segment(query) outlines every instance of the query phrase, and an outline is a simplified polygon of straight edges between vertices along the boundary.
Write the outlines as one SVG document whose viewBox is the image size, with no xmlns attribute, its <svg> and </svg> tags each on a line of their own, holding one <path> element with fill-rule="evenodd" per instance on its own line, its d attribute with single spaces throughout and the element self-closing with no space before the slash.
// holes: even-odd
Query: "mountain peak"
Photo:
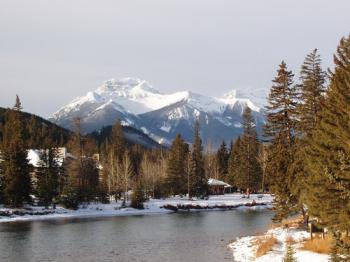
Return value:
<svg viewBox="0 0 350 262">
<path fill-rule="evenodd" d="M 130 77 L 124 77 L 126 78 L 115 79 L 113 78 L 104 82 L 102 86 L 100 86 L 97 90 L 98 93 L 113 92 L 147 92 L 154 93 L 158 94 L 159 92 L 150 85 L 147 81 L 139 79 L 140 78 Z"/>
<path fill-rule="evenodd" d="M 231 90 L 225 94 L 224 94 L 223 98 L 226 99 L 232 99 L 230 100 L 235 99 L 237 98 L 237 91 L 234 89 Z"/>
</svg>

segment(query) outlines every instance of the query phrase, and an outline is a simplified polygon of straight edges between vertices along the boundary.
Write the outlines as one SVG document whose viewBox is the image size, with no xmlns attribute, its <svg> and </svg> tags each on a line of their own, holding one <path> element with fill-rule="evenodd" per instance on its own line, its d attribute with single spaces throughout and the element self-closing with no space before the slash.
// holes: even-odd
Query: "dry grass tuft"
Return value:
<svg viewBox="0 0 350 262">
<path fill-rule="evenodd" d="M 272 235 L 268 235 L 270 236 L 264 236 L 256 238 L 256 239 L 253 244 L 257 246 L 256 257 L 259 257 L 264 255 L 268 252 L 272 250 L 273 246 L 277 244 L 278 242 L 278 240 Z"/>
<path fill-rule="evenodd" d="M 304 242 L 302 247 L 301 248 L 301 249 L 310 251 L 322 254 L 329 254 L 331 251 L 332 244 L 333 240 L 331 236 L 326 236 L 325 239 L 318 238 L 314 238 L 313 240 L 310 239 Z"/>
</svg>

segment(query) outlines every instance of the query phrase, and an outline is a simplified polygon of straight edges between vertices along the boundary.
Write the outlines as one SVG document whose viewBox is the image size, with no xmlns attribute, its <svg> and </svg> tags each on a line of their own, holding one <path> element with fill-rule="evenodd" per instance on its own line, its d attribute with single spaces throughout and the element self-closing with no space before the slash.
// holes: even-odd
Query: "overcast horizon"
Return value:
<svg viewBox="0 0 350 262">
<path fill-rule="evenodd" d="M 13 106 L 16 94 L 20 95 L 25 111 L 47 117 L 73 99 L 95 89 L 104 81 L 112 78 L 135 77 L 146 80 L 156 89 L 165 93 L 188 90 L 206 95 L 220 96 L 232 89 L 259 94 L 267 93 L 275 74 L 279 63 L 284 60 L 297 77 L 305 55 L 317 47 L 320 51 L 325 69 L 332 65 L 332 58 L 340 39 L 350 33 L 350 2 L 345 0 L 328 1 L 324 0 L 292 1 L 268 0 L 264 1 L 206 0 L 150 0 L 146 1 L 138 0 L 121 1 L 115 0 L 94 1 L 34 0 L 0 0 L 0 60 L 0 107 Z"/>
</svg>

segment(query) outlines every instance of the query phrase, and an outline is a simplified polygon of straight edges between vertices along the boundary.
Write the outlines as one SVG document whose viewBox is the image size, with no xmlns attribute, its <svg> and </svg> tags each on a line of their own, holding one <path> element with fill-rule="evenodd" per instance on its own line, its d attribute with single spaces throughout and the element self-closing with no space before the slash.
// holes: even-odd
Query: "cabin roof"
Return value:
<svg viewBox="0 0 350 262">
<path fill-rule="evenodd" d="M 208 181 L 208 185 L 213 186 L 225 186 L 223 187 L 228 188 L 233 187 L 227 183 L 226 182 L 211 178 Z"/>
</svg>

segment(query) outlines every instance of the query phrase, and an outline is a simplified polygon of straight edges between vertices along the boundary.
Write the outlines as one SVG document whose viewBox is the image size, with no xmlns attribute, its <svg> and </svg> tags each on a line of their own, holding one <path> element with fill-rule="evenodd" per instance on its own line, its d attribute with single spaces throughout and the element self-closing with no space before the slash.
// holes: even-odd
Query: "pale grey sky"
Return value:
<svg viewBox="0 0 350 262">
<path fill-rule="evenodd" d="M 248 89 L 253 93 L 268 89 L 279 63 L 284 59 L 291 69 L 298 71 L 305 55 L 314 48 L 319 48 L 326 67 L 331 65 L 333 53 L 341 37 L 350 33 L 350 1 L 342 0 L 177 0 L 0 0 L 0 106 L 12 106 L 16 92 L 20 95 L 25 110 L 47 117 L 72 99 L 94 89 L 106 79 L 133 76 L 147 80 L 157 89 L 163 92 L 172 92 L 186 89 L 208 95 L 221 95 L 231 89 Z"/>
</svg>

